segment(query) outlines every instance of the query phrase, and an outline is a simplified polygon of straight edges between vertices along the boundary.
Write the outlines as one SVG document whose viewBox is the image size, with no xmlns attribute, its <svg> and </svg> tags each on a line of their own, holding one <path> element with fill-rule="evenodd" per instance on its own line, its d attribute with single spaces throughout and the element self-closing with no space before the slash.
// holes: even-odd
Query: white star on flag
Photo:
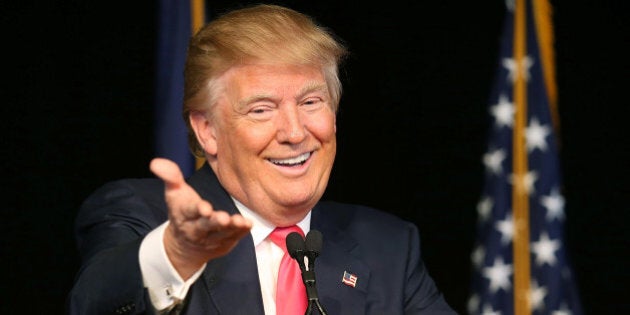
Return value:
<svg viewBox="0 0 630 315">
<path fill-rule="evenodd" d="M 514 223 L 512 219 L 512 215 L 511 214 L 507 214 L 505 220 L 495 222 L 495 227 L 501 234 L 501 243 L 505 245 L 510 243 L 512 240 L 514 233 Z"/>
<path fill-rule="evenodd" d="M 544 309 L 545 304 L 544 303 L 544 299 L 547 294 L 547 290 L 548 291 L 545 287 L 541 286 L 539 287 L 537 282 L 534 280 L 531 284 L 530 295 L 529 297 L 532 310 L 533 311 Z"/>
<path fill-rule="evenodd" d="M 556 187 L 551 190 L 550 195 L 541 196 L 540 200 L 541 204 L 547 209 L 546 218 L 547 221 L 550 222 L 556 219 L 563 221 L 564 217 L 564 210 L 565 200 L 563 196 L 559 193 L 559 189 Z"/>
<path fill-rule="evenodd" d="M 489 287 L 492 293 L 496 293 L 500 289 L 507 290 L 511 287 L 510 278 L 513 272 L 513 268 L 512 265 L 506 265 L 501 257 L 496 257 L 493 266 L 484 268 L 483 271 L 483 276 L 489 279 L 490 283 Z"/>
<path fill-rule="evenodd" d="M 490 108 L 490 112 L 494 117 L 496 126 L 500 128 L 504 126 L 507 127 L 513 127 L 514 115 L 515 111 L 514 104 L 510 102 L 505 94 L 501 94 L 499 97 L 498 103 Z"/>
<path fill-rule="evenodd" d="M 573 313 L 568 309 L 566 304 L 564 303 L 563 303 L 560 309 L 553 311 L 551 315 L 572 315 Z"/>
<path fill-rule="evenodd" d="M 497 311 L 494 310 L 491 305 L 486 304 L 483 308 L 482 313 L 481 315 L 501 315 L 501 312 L 497 310 Z"/>
<path fill-rule="evenodd" d="M 496 175 L 500 175 L 503 169 L 502 164 L 506 157 L 506 152 L 502 149 L 498 149 L 491 152 L 484 154 L 483 158 L 483 162 L 487 170 L 491 172 Z"/>
<path fill-rule="evenodd" d="M 485 251 L 483 247 L 481 246 L 477 246 L 471 255 L 471 259 L 476 268 L 480 268 L 482 265 L 484 261 L 485 255 Z"/>
<path fill-rule="evenodd" d="M 479 307 L 480 300 L 478 295 L 477 294 L 473 294 L 468 300 L 467 305 L 467 307 L 469 314 L 474 314 L 477 310 Z"/>
<path fill-rule="evenodd" d="M 516 61 L 512 58 L 504 58 L 502 63 L 505 68 L 509 71 L 508 77 L 511 82 L 515 82 L 517 75 L 522 75 L 526 82 L 528 81 L 530 76 L 529 71 L 530 67 L 532 66 L 534 62 L 532 58 L 526 55 L 521 61 L 519 67 Z"/>
<path fill-rule="evenodd" d="M 480 200 L 477 205 L 477 207 L 478 217 L 480 221 L 485 222 L 489 217 L 494 203 L 492 198 L 488 196 L 486 196 Z"/>
<path fill-rule="evenodd" d="M 540 124 L 537 118 L 532 118 L 528 127 L 526 128 L 525 133 L 528 151 L 530 152 L 537 148 L 542 151 L 546 151 L 547 147 L 546 137 L 550 135 L 551 132 L 549 127 L 544 125 L 540 125 Z"/>
<path fill-rule="evenodd" d="M 536 258 L 536 263 L 539 267 L 546 263 L 552 267 L 556 262 L 556 256 L 555 252 L 561 247 L 559 240 L 551 240 L 546 232 L 542 232 L 538 241 L 531 244 L 531 251 L 535 254 Z"/>
<path fill-rule="evenodd" d="M 515 4 L 515 0 L 505 0 L 505 4 L 507 9 L 511 12 L 515 11 L 514 10 Z"/>
<path fill-rule="evenodd" d="M 534 171 L 530 171 L 525 174 L 520 178 L 515 178 L 519 176 L 515 176 L 517 175 L 513 174 L 510 175 L 508 180 L 511 184 L 515 184 L 517 182 L 514 180 L 520 180 L 523 187 L 528 195 L 534 192 L 534 185 L 536 181 L 538 178 L 538 173 Z"/>
</svg>

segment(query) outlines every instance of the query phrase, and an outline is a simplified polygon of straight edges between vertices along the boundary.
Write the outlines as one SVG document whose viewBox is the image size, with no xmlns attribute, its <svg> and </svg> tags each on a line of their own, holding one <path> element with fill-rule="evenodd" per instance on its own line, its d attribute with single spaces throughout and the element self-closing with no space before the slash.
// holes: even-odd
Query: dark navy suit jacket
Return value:
<svg viewBox="0 0 630 315">
<path fill-rule="evenodd" d="M 322 251 L 315 264 L 316 283 L 320 301 L 329 315 L 356 314 L 456 314 L 447 304 L 425 268 L 420 256 L 419 236 L 416 226 L 384 212 L 362 206 L 336 203 L 320 202 L 312 210 L 311 229 L 319 230 L 323 236 Z M 153 310 L 142 280 L 138 257 L 140 243 L 146 234 L 167 220 L 163 183 L 157 179 L 128 179 L 108 183 L 92 194 L 82 205 L 76 220 L 76 236 L 82 264 L 67 302 L 67 313 L 72 314 L 152 314 Z M 206 269 L 190 289 L 185 302 L 173 313 L 192 314 L 264 314 L 263 305 L 253 242 L 249 234 L 228 255 L 208 262 Z M 227 192 L 223 189 L 209 166 L 205 166 L 188 179 L 188 183 L 216 208 L 232 213 L 238 212 Z M 341 282 L 345 271 L 358 277 L 354 288 Z"/>
</svg>

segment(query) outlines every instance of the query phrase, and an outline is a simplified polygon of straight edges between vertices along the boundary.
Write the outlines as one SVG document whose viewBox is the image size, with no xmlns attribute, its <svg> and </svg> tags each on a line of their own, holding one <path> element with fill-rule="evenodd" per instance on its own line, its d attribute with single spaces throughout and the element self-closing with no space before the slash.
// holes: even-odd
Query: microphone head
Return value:
<svg viewBox="0 0 630 315">
<path fill-rule="evenodd" d="M 317 255 L 321 252 L 323 240 L 322 233 L 317 230 L 310 230 L 306 236 L 306 242 L 305 240 L 306 250 L 313 254 Z"/>
<path fill-rule="evenodd" d="M 286 238 L 286 244 L 287 250 L 291 257 L 295 259 L 303 259 L 304 253 L 306 249 L 304 240 L 300 234 L 296 232 L 291 232 L 293 233 L 288 234 Z"/>
</svg>

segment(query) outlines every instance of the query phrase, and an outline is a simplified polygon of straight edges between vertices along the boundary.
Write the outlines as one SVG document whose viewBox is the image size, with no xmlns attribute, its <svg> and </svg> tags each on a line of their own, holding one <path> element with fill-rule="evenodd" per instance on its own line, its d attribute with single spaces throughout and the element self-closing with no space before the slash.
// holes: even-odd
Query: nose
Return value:
<svg viewBox="0 0 630 315">
<path fill-rule="evenodd" d="M 277 133 L 277 140 L 281 143 L 297 143 L 301 142 L 305 139 L 307 134 L 299 111 L 296 106 L 288 106 L 281 110 L 277 124 L 278 128 Z"/>
</svg>

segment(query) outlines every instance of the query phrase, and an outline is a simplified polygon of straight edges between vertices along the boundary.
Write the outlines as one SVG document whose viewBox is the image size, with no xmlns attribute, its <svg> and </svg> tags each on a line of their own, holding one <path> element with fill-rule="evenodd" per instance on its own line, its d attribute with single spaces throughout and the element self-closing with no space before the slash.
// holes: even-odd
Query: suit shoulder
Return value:
<svg viewBox="0 0 630 315">
<path fill-rule="evenodd" d="M 84 221 L 101 220 L 105 217 L 110 217 L 113 215 L 126 215 L 132 212 L 149 214 L 149 217 L 154 217 L 158 222 L 166 219 L 166 207 L 164 197 L 164 186 L 163 182 L 157 179 L 149 178 L 130 178 L 111 181 L 104 184 L 91 193 L 81 204 L 77 218 L 79 222 Z"/>
<path fill-rule="evenodd" d="M 126 197 L 134 196 L 145 199 L 158 199 L 163 198 L 164 190 L 164 185 L 162 181 L 152 178 L 129 178 L 127 179 L 121 179 L 108 182 L 99 187 L 95 190 L 85 199 L 84 203 L 97 203 L 106 200 L 128 198 Z"/>
<path fill-rule="evenodd" d="M 337 222 L 342 229 L 349 228 L 355 225 L 360 225 L 364 227 L 368 227 L 381 230 L 396 230 L 414 225 L 410 222 L 405 220 L 395 215 L 376 208 L 364 205 L 325 201 L 318 204 L 318 216 L 326 217 L 328 222 Z"/>
</svg>

